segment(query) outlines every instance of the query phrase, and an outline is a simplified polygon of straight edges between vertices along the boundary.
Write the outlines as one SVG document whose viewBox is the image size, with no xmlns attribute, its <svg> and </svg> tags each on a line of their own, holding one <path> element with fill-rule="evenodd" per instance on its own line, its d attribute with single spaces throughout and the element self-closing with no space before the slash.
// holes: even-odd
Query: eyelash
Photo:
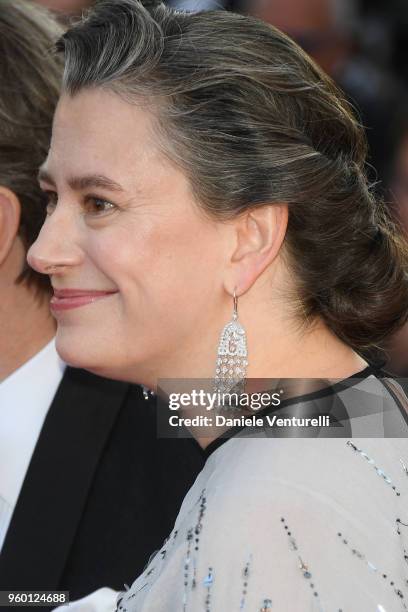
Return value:
<svg viewBox="0 0 408 612">
<path fill-rule="evenodd" d="M 116 208 L 114 204 L 102 198 L 92 195 L 88 195 L 84 197 L 82 206 L 85 210 L 90 203 L 102 203 L 109 206 L 109 208 L 104 210 L 99 210 L 91 212 L 89 211 L 85 211 L 89 214 L 93 216 L 101 216 L 112 210 Z M 58 200 L 58 196 L 56 192 L 50 191 L 44 191 L 47 202 L 46 210 L 48 216 L 51 215 L 57 205 Z"/>
</svg>

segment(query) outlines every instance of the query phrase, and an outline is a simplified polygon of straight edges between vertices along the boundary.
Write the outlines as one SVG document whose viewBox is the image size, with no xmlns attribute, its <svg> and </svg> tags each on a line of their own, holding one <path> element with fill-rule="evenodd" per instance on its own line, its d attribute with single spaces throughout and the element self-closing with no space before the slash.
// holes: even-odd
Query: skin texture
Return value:
<svg viewBox="0 0 408 612">
<path fill-rule="evenodd" d="M 322 376 L 344 377 L 362 369 L 366 363 L 326 328 L 322 321 L 316 321 L 305 331 L 291 320 L 285 290 L 291 288 L 291 274 L 284 264 L 281 251 L 287 225 L 288 213 L 286 204 L 265 205 L 230 222 L 218 222 L 205 216 L 193 198 L 189 183 L 183 172 L 162 154 L 154 130 L 154 118 L 146 107 L 131 105 L 109 91 L 97 89 L 62 96 L 56 112 L 49 156 L 43 165 L 41 186 L 49 196 L 48 217 L 36 242 L 30 249 L 28 261 L 37 271 L 50 274 L 54 288 L 117 291 L 112 295 L 76 309 L 56 313 L 58 323 L 57 348 L 63 359 L 72 364 L 109 377 L 138 382 L 154 388 L 159 378 L 211 378 L 214 374 L 217 347 L 222 327 L 231 319 L 233 290 L 239 297 L 239 317 L 247 332 L 250 357 L 248 376 Z M 119 190 L 72 181 L 88 175 L 106 176 L 121 186 Z"/>
<path fill-rule="evenodd" d="M 49 342 L 55 333 L 55 322 L 49 313 L 48 299 L 39 300 L 33 289 L 22 283 L 17 284 L 16 281 L 23 268 L 26 255 L 25 248 L 21 239 L 18 235 L 21 207 L 19 200 L 13 192 L 0 185 L 0 346 L 0 382 L 31 358 Z"/>
</svg>

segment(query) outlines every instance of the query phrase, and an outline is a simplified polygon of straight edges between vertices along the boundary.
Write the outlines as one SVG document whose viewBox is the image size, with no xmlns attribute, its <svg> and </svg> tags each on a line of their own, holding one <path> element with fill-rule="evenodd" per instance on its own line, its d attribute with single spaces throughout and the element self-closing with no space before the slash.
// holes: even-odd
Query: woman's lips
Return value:
<svg viewBox="0 0 408 612">
<path fill-rule="evenodd" d="M 50 301 L 50 308 L 54 311 L 62 311 L 77 308 L 91 303 L 117 293 L 117 291 L 98 291 L 74 289 L 62 289 L 58 290 L 54 289 L 54 295 Z"/>
</svg>

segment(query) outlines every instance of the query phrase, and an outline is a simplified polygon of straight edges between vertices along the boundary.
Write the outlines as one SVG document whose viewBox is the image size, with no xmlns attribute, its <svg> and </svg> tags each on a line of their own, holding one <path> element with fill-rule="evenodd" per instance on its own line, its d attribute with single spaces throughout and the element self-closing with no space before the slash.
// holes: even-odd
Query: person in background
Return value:
<svg viewBox="0 0 408 612">
<path fill-rule="evenodd" d="M 338 84 L 346 93 L 352 103 L 357 107 L 366 130 L 369 144 L 369 155 L 368 160 L 375 169 L 371 171 L 370 180 L 386 181 L 386 169 L 392 150 L 390 127 L 390 118 L 398 108 L 404 108 L 407 93 L 401 83 L 381 67 L 381 61 L 375 63 L 364 54 L 358 42 L 364 33 L 360 20 L 357 0 L 238 0 L 237 4 L 242 12 L 253 14 L 270 23 L 284 32 L 297 41 Z"/>
<path fill-rule="evenodd" d="M 62 31 L 44 9 L 20 0 L 3 0 L 0 7 L 0 417 L 0 590 L 69 590 L 72 598 L 84 596 L 101 586 L 108 587 L 103 594 L 108 597 L 146 565 L 150 555 L 172 526 L 181 500 L 202 465 L 201 452 L 191 440 L 158 440 L 151 396 L 147 401 L 140 387 L 109 380 L 65 366 L 54 349 L 55 323 L 49 312 L 50 285 L 47 278 L 31 270 L 25 263 L 27 250 L 34 241 L 45 217 L 44 197 L 38 186 L 37 171 L 48 151 L 52 119 L 60 88 L 62 62 L 48 52 Z"/>
<path fill-rule="evenodd" d="M 37 4 L 39 4 L 54 12 L 58 19 L 63 22 L 68 20 L 71 18 L 80 16 L 83 10 L 88 8 L 92 5 L 94 0 L 35 0 Z"/>
<path fill-rule="evenodd" d="M 390 178 L 389 185 L 389 195 L 390 205 L 393 211 L 395 220 L 400 224 L 408 236 L 408 122 L 405 112 L 404 115 L 399 117 L 395 120 L 394 141 L 395 151 L 390 166 L 389 174 Z M 408 323 L 396 334 L 395 334 L 387 344 L 386 348 L 388 356 L 388 369 L 397 375 L 408 379 Z M 408 380 L 402 382 L 407 390 L 408 387 Z"/>
<path fill-rule="evenodd" d="M 218 9 L 227 8 L 228 4 L 227 0 L 167 0 L 166 4 L 171 8 L 182 10 L 190 12 L 196 12 L 206 10 L 213 10 Z"/>
<path fill-rule="evenodd" d="M 398 127 L 396 137 L 396 144 L 391 173 L 391 194 L 394 204 L 396 216 L 401 223 L 408 235 L 408 120 L 405 116 L 402 120 L 398 122 Z"/>
</svg>

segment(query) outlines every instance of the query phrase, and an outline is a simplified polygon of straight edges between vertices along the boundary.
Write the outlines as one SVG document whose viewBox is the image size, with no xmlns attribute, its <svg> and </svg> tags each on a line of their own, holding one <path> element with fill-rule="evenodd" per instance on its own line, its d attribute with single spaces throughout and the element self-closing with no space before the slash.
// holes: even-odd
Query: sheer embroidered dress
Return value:
<svg viewBox="0 0 408 612">
<path fill-rule="evenodd" d="M 281 437 L 265 427 L 264 433 L 241 428 L 231 439 L 217 440 L 207 448 L 208 461 L 184 500 L 172 533 L 131 588 L 118 596 L 117 612 L 231 612 L 235 611 L 266 612 L 395 612 L 408 609 L 408 429 L 406 412 L 395 393 L 384 385 L 375 371 L 367 367 L 358 377 L 351 377 L 321 393 L 304 395 L 292 403 L 293 407 L 317 405 L 331 397 L 342 404 L 350 418 L 352 436 L 345 437 L 337 431 L 335 437 L 305 438 Z"/>
</svg>

